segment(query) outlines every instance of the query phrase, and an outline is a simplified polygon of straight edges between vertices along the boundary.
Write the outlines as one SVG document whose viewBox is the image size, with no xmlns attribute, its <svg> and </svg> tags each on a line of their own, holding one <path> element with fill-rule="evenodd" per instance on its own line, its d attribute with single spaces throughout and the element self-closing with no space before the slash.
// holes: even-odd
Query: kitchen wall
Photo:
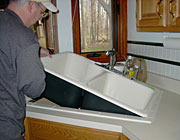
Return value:
<svg viewBox="0 0 180 140">
<path fill-rule="evenodd" d="M 167 49 L 163 47 L 162 43 L 164 38 L 169 37 L 180 37 L 180 33 L 176 33 L 150 32 L 137 32 L 136 29 L 136 0 L 127 0 L 128 23 L 128 53 L 138 55 L 144 56 L 149 58 L 150 57 L 152 59 L 145 59 L 147 63 L 147 70 L 150 72 L 164 76 L 175 79 L 180 80 L 180 65 L 179 67 L 180 59 L 180 50 Z M 60 11 L 58 15 L 58 26 L 59 44 L 59 48 L 60 52 L 71 51 L 72 53 L 73 49 L 72 30 L 72 25 L 71 4 L 71 0 L 57 0 L 57 7 L 58 7 Z M 135 41 L 149 42 L 149 45 L 145 45 L 133 43 L 131 43 Z M 161 45 L 152 45 L 152 43 L 158 43 Z M 161 62 L 158 61 L 160 60 Z"/>
<path fill-rule="evenodd" d="M 71 6 L 71 0 L 56 0 L 58 9 L 59 9 L 59 14 L 57 15 L 58 25 L 58 36 L 59 50 L 60 52 L 64 52 L 68 51 L 73 52 L 73 47 L 72 30 L 72 23 Z"/>
<path fill-rule="evenodd" d="M 144 56 L 151 59 L 146 59 L 147 65 L 147 70 L 150 72 L 164 76 L 175 79 L 180 80 L 180 50 L 171 49 L 167 49 L 163 47 L 163 39 L 167 37 L 176 37 L 180 38 L 180 33 L 156 32 L 137 32 L 136 29 L 136 0 L 127 0 L 128 24 L 128 53 L 137 55 Z M 150 43 L 148 45 L 144 45 L 140 43 L 132 43 L 136 41 L 141 42 L 146 42 Z"/>
</svg>

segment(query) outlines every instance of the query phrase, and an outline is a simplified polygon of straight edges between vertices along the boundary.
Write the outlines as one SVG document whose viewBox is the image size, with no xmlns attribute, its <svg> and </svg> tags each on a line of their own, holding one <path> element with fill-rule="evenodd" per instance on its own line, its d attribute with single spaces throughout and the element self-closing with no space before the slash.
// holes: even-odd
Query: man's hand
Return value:
<svg viewBox="0 0 180 140">
<path fill-rule="evenodd" d="M 48 50 L 48 49 L 41 47 L 40 48 L 40 57 L 44 57 L 47 56 L 51 58 L 52 57 Z"/>
</svg>

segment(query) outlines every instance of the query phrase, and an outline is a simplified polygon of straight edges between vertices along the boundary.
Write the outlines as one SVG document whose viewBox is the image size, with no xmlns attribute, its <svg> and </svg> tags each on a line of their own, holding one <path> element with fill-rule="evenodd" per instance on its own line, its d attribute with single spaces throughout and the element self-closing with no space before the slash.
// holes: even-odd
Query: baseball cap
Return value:
<svg viewBox="0 0 180 140">
<path fill-rule="evenodd" d="M 33 1 L 43 3 L 41 4 L 45 7 L 50 11 L 52 12 L 56 12 L 59 10 L 53 5 L 55 4 L 52 4 L 50 0 L 30 0 Z"/>
</svg>

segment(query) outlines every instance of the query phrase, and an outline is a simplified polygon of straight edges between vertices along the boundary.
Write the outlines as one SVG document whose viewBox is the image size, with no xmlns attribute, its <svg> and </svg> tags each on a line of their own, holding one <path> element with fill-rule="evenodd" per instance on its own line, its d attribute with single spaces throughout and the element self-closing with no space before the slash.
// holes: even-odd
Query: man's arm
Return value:
<svg viewBox="0 0 180 140">
<path fill-rule="evenodd" d="M 50 54 L 48 49 L 41 47 L 40 48 L 40 57 L 42 57 L 47 56 L 51 58 L 52 57 L 51 54 Z"/>
<path fill-rule="evenodd" d="M 35 98 L 40 96 L 43 91 L 45 87 L 45 75 L 42 63 L 41 63 L 38 52 L 39 50 L 39 46 L 38 48 L 37 44 L 33 44 L 35 45 L 30 46 L 25 49 L 21 50 L 17 58 L 16 62 L 17 70 L 17 74 L 18 90 L 22 92 L 28 96 L 28 97 Z"/>
</svg>

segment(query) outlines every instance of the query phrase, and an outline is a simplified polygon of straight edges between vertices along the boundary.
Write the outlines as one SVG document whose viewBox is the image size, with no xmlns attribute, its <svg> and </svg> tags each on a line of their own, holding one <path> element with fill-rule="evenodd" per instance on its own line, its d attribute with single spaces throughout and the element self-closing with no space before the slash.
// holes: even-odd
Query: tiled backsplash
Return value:
<svg viewBox="0 0 180 140">
<path fill-rule="evenodd" d="M 138 55 L 145 56 L 149 57 L 162 59 L 164 60 L 168 60 L 180 63 L 180 50 L 171 49 L 167 49 L 163 47 L 154 46 L 150 45 L 134 44 L 132 44 L 128 43 L 128 53 Z M 145 59 L 147 64 L 147 71 L 150 72 L 163 76 L 171 78 L 178 80 L 180 80 L 180 66 L 175 65 L 171 64 L 164 63 L 156 61 L 149 60 Z"/>
</svg>

